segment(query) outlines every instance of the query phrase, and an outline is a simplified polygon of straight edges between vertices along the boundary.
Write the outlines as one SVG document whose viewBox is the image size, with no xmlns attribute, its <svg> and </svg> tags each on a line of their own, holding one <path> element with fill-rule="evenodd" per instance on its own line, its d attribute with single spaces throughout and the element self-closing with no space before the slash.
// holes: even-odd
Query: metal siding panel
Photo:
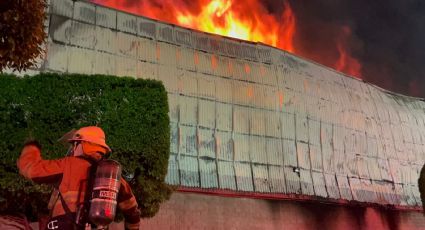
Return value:
<svg viewBox="0 0 425 230">
<path fill-rule="evenodd" d="M 198 128 L 198 146 L 199 156 L 204 156 L 212 158 L 216 158 L 215 139 L 214 134 L 215 136 L 214 130 L 201 128 Z"/>
<path fill-rule="evenodd" d="M 280 117 L 282 126 L 281 131 L 282 129 L 282 137 L 286 139 L 295 140 L 295 118 L 294 114 L 285 113 L 281 113 Z"/>
<path fill-rule="evenodd" d="M 114 54 L 117 52 L 117 43 L 118 45 L 117 38 L 117 33 L 114 31 L 110 29 L 97 26 L 95 29 L 96 36 L 95 39 L 95 49 L 107 52 Z"/>
<path fill-rule="evenodd" d="M 328 197 L 328 192 L 327 194 L 325 183 L 325 179 L 323 173 L 319 172 L 312 172 L 312 176 L 314 187 L 315 195 L 321 197 Z"/>
<path fill-rule="evenodd" d="M 216 161 L 213 159 L 206 159 L 200 158 L 199 161 L 200 177 L 201 187 L 204 188 L 218 188 L 217 170 Z"/>
<path fill-rule="evenodd" d="M 139 39 L 135 36 L 128 34 L 122 33 L 118 32 L 120 33 L 117 33 L 118 52 L 118 56 L 119 55 L 126 57 L 137 58 L 137 54 L 138 50 L 137 51 L 138 45 L 138 41 Z"/>
<path fill-rule="evenodd" d="M 301 190 L 303 195 L 314 195 L 314 190 L 311 173 L 310 170 L 308 170 L 300 169 L 300 176 Z"/>
<path fill-rule="evenodd" d="M 276 87 L 272 87 L 266 86 L 264 88 L 264 97 L 263 106 L 261 107 L 271 110 L 278 110 L 278 96 L 277 98 L 278 92 Z"/>
<path fill-rule="evenodd" d="M 71 35 L 68 31 L 72 31 L 72 26 L 73 22 L 71 19 L 64 17 L 55 15 L 51 15 L 50 21 L 49 32 L 49 36 L 53 41 L 57 41 L 61 43 L 68 44 L 70 43 L 70 39 Z M 50 56 L 49 59 L 51 59 Z"/>
<path fill-rule="evenodd" d="M 175 39 L 174 29 L 173 26 L 162 23 L 157 23 L 157 27 L 156 25 L 157 30 L 157 34 L 156 38 L 161 41 L 169 42 L 174 43 Z"/>
<path fill-rule="evenodd" d="M 147 19 L 139 17 L 137 19 L 137 32 L 138 36 L 151 38 L 155 39 L 157 36 L 157 25 L 154 21 Z"/>
<path fill-rule="evenodd" d="M 51 0 L 50 8 L 51 12 L 51 14 L 54 14 L 67 17 L 70 18 L 72 18 L 74 3 L 73 1 L 69 0 Z"/>
<path fill-rule="evenodd" d="M 341 198 L 340 197 L 338 185 L 336 180 L 336 176 L 333 174 L 329 174 L 325 173 L 324 176 L 326 187 L 327 192 L 330 198 L 337 199 Z"/>
<path fill-rule="evenodd" d="M 217 148 L 217 158 L 219 159 L 231 161 L 234 159 L 232 134 L 233 133 L 229 132 L 216 131 L 215 135 Z"/>
<path fill-rule="evenodd" d="M 179 153 L 187 155 L 197 156 L 198 155 L 197 150 L 197 136 L 196 127 L 192 127 L 188 126 L 180 125 L 180 136 Z"/>
<path fill-rule="evenodd" d="M 232 120 L 232 105 L 225 104 L 217 102 L 216 105 L 216 113 L 215 117 L 216 121 L 216 127 L 218 130 L 231 131 L 233 127 Z"/>
<path fill-rule="evenodd" d="M 192 37 L 191 30 L 183 28 L 175 27 L 174 26 L 175 40 L 177 44 L 178 44 L 187 46 L 192 47 L 193 43 L 192 42 Z"/>
<path fill-rule="evenodd" d="M 253 164 L 252 167 L 253 172 L 254 188 L 256 192 L 270 192 L 269 184 L 268 181 L 269 181 L 268 174 L 268 170 L 267 165 Z"/>
<path fill-rule="evenodd" d="M 141 60 L 150 62 L 154 63 L 158 62 L 157 55 L 160 51 L 158 47 L 156 42 L 149 39 L 142 38 L 138 37 L 139 46 L 138 53 L 138 59 Z"/>
<path fill-rule="evenodd" d="M 199 74 L 199 72 L 197 77 L 198 79 L 198 93 L 199 97 L 208 99 L 213 100 L 215 99 L 215 78 L 209 75 Z"/>
<path fill-rule="evenodd" d="M 250 94 L 250 89 L 252 93 L 252 88 L 249 88 L 249 84 L 245 82 L 237 81 L 233 81 L 233 90 L 232 88 L 233 96 L 233 103 L 235 104 L 246 105 L 250 105 L 252 100 L 252 97 L 248 97 L 249 92 Z"/>
<path fill-rule="evenodd" d="M 198 95 L 198 79 L 196 73 L 188 71 L 182 70 L 177 70 L 179 79 L 179 84 L 175 84 L 177 85 L 174 87 L 178 87 L 180 92 L 185 95 L 196 96 Z"/>
<path fill-rule="evenodd" d="M 116 59 L 116 75 L 118 76 L 122 76 L 135 78 L 137 75 L 137 61 L 136 59 L 121 57 L 117 56 Z"/>
<path fill-rule="evenodd" d="M 123 12 L 117 11 L 117 28 L 120 32 L 121 31 L 137 35 L 137 23 L 136 16 L 129 14 Z"/>
<path fill-rule="evenodd" d="M 296 149 L 295 142 L 294 140 L 287 140 L 283 139 L 282 142 L 283 147 L 284 163 L 285 166 L 289 166 L 298 167 L 297 153 Z"/>
<path fill-rule="evenodd" d="M 234 157 L 235 161 L 241 161 L 250 162 L 250 157 L 249 153 L 250 149 L 249 148 L 250 136 L 248 135 L 238 134 L 234 134 L 233 140 L 234 146 Z"/>
<path fill-rule="evenodd" d="M 355 153 L 345 152 L 345 162 L 347 171 L 347 175 L 351 177 L 359 177 L 359 171 L 357 163 L 357 158 Z"/>
<path fill-rule="evenodd" d="M 170 124 L 170 152 L 173 153 L 178 153 L 179 151 L 179 132 L 179 128 L 178 123 L 172 122 Z"/>
<path fill-rule="evenodd" d="M 195 187 L 200 187 L 199 174 L 198 160 L 196 157 L 186 156 L 180 156 L 179 160 L 180 178 L 180 182 L 182 186 Z"/>
<path fill-rule="evenodd" d="M 194 125 L 197 124 L 197 117 L 198 103 L 196 98 L 192 98 L 183 96 L 179 96 L 179 105 L 180 111 L 179 109 L 180 114 L 179 117 L 182 124 Z"/>
<path fill-rule="evenodd" d="M 381 174 L 380 171 L 378 162 L 376 158 L 370 158 L 370 157 L 365 159 L 366 161 L 367 166 L 370 177 L 370 179 L 380 181 L 378 180 L 382 180 Z"/>
<path fill-rule="evenodd" d="M 260 108 L 266 108 L 266 87 L 261 85 L 255 84 L 249 84 L 248 90 L 252 90 L 252 102 L 255 107 Z"/>
<path fill-rule="evenodd" d="M 334 149 L 334 154 L 335 164 L 334 162 L 335 170 L 336 174 L 341 175 L 345 175 L 345 177 L 348 173 L 348 170 L 346 164 L 347 159 L 343 150 Z"/>
<path fill-rule="evenodd" d="M 113 29 L 116 29 L 117 25 L 116 26 L 117 18 L 117 11 L 107 8 L 96 5 L 96 25 L 105 27 Z"/>
<path fill-rule="evenodd" d="M 230 59 L 226 57 L 218 56 L 218 67 L 216 73 L 218 76 L 227 77 L 225 78 L 230 78 L 232 74 L 231 70 Z"/>
<path fill-rule="evenodd" d="M 258 76 L 261 78 L 263 84 L 273 86 L 277 86 L 277 80 L 275 74 L 275 70 L 274 72 L 273 66 L 265 64 L 261 64 L 260 63 L 258 71 L 259 70 Z"/>
<path fill-rule="evenodd" d="M 157 45 L 159 49 L 159 52 L 157 52 L 157 59 L 159 64 L 167 66 L 177 66 L 176 61 L 177 57 L 176 48 L 176 47 L 177 46 L 162 42 L 158 42 Z"/>
<path fill-rule="evenodd" d="M 159 66 L 158 69 L 158 80 L 162 81 L 167 92 L 171 92 L 178 93 L 180 89 L 178 88 L 179 86 L 178 81 L 179 83 L 179 80 L 177 76 L 181 75 L 178 73 L 180 73 L 178 69 L 172 66 Z"/>
<path fill-rule="evenodd" d="M 96 52 L 95 55 L 95 60 L 93 69 L 93 73 L 96 74 L 115 75 L 117 70 L 116 65 L 116 56 L 106 53 L 100 52 Z"/>
<path fill-rule="evenodd" d="M 245 163 L 235 162 L 235 171 L 237 186 L 238 190 L 243 191 L 254 191 L 253 184 L 253 180 L 252 176 L 250 163 Z"/>
<path fill-rule="evenodd" d="M 296 137 L 297 141 L 302 141 L 306 143 L 308 143 L 308 122 L 307 117 L 302 115 L 296 114 L 296 123 L 296 129 L 295 127 L 296 133 Z"/>
<path fill-rule="evenodd" d="M 348 200 L 352 200 L 353 199 L 350 186 L 348 180 L 349 179 L 345 176 L 340 176 L 338 175 L 336 176 L 339 189 L 340 193 L 342 199 Z"/>
<path fill-rule="evenodd" d="M 265 134 L 266 136 L 280 138 L 281 136 L 281 125 L 279 115 L 281 114 L 277 112 L 264 111 L 265 123 Z"/>
<path fill-rule="evenodd" d="M 412 191 L 412 186 L 408 185 L 403 185 L 403 190 L 404 194 L 407 204 L 407 205 L 411 206 L 415 206 L 417 205 L 416 202 L 415 197 Z"/>
<path fill-rule="evenodd" d="M 359 176 L 360 178 L 365 179 L 369 179 L 370 177 L 368 169 L 368 160 L 367 158 L 363 156 L 357 155 L 356 158 L 357 165 Z"/>
<path fill-rule="evenodd" d="M 158 65 L 149 62 L 137 61 L 138 65 L 137 78 L 148 79 L 159 79 L 159 69 Z"/>
<path fill-rule="evenodd" d="M 269 165 L 283 165 L 283 158 L 282 145 L 282 141 L 281 139 L 271 138 L 266 138 L 266 146 L 267 160 Z"/>
<path fill-rule="evenodd" d="M 223 189 L 227 189 L 236 190 L 235 170 L 234 169 L 233 162 L 221 161 L 220 160 L 216 163 L 218 163 L 218 171 L 220 188 Z"/>
<path fill-rule="evenodd" d="M 179 157 L 175 154 L 170 154 L 168 162 L 168 169 L 165 181 L 167 184 L 176 185 L 180 185 L 179 175 L 179 171 L 177 157 Z"/>
<path fill-rule="evenodd" d="M 257 135 L 264 136 L 265 132 L 265 121 L 264 114 L 263 110 L 255 109 L 249 109 L 250 114 L 250 134 L 253 135 Z"/>
<path fill-rule="evenodd" d="M 257 50 L 259 58 L 259 61 L 265 63 L 271 63 L 271 51 L 270 47 L 261 45 L 262 44 L 257 44 Z"/>
<path fill-rule="evenodd" d="M 64 45 L 58 44 L 52 42 L 48 44 L 48 46 L 47 53 L 49 57 L 45 63 L 45 66 L 46 70 L 50 70 L 62 72 L 67 72 L 68 58 L 69 57 L 68 52 L 68 47 Z"/>
<path fill-rule="evenodd" d="M 216 115 L 215 106 L 215 102 L 213 101 L 201 100 L 201 98 L 198 102 L 199 124 L 200 126 L 210 128 L 212 129 L 215 128 L 215 121 Z"/>
<path fill-rule="evenodd" d="M 211 75 L 212 73 L 212 63 L 211 54 L 200 52 L 197 53 L 198 57 L 199 63 L 197 66 L 197 70 L 199 73 L 203 73 Z"/>
<path fill-rule="evenodd" d="M 394 183 L 403 183 L 402 172 L 402 167 L 399 161 L 394 159 L 389 159 L 389 165 L 390 173 L 393 179 Z"/>
<path fill-rule="evenodd" d="M 308 144 L 300 142 L 297 142 L 296 145 L 297 151 L 297 155 L 298 163 L 299 167 L 306 169 L 310 169 L 311 167 L 309 153 L 309 148 Z"/>
<path fill-rule="evenodd" d="M 250 136 L 249 141 L 249 146 L 250 158 L 251 162 L 267 164 L 266 144 L 265 139 L 264 137 Z"/>
<path fill-rule="evenodd" d="M 311 165 L 311 168 L 314 170 L 322 172 L 323 170 L 322 155 L 320 146 L 310 145 L 309 146 L 309 153 Z"/>
<path fill-rule="evenodd" d="M 235 132 L 247 134 L 249 133 L 249 121 L 250 117 L 249 108 L 238 106 L 233 106 L 233 129 Z"/>
<path fill-rule="evenodd" d="M 333 133 L 332 132 L 333 129 L 332 124 L 326 124 L 328 123 L 321 122 L 320 131 L 320 141 L 322 148 L 328 148 L 328 149 L 332 148 L 333 143 L 332 140 Z"/>
<path fill-rule="evenodd" d="M 280 166 L 270 166 L 268 167 L 269 171 L 269 181 L 270 191 L 273 193 L 286 193 L 286 189 L 284 172 L 284 168 Z"/>
<path fill-rule="evenodd" d="M 215 78 L 216 86 L 215 91 L 216 89 L 215 96 L 218 101 L 232 103 L 232 88 L 233 80 L 229 79 Z"/>
<path fill-rule="evenodd" d="M 70 47 L 67 49 L 69 54 L 68 63 L 68 72 L 71 73 L 88 74 L 92 74 L 95 58 L 95 53 L 91 50 L 83 49 L 75 47 Z"/>
<path fill-rule="evenodd" d="M 323 171 L 327 173 L 332 173 L 336 172 L 335 167 L 336 162 L 334 154 L 332 149 L 328 147 L 322 147 L 323 168 Z"/>
<path fill-rule="evenodd" d="M 367 200 L 364 200 L 365 196 L 365 194 L 363 194 L 363 191 L 361 183 L 359 178 L 349 178 L 349 182 L 351 190 L 353 196 L 353 200 L 360 201 L 360 202 L 364 202 Z"/>
<path fill-rule="evenodd" d="M 92 24 L 96 23 L 95 22 L 96 14 L 95 9 L 95 5 L 89 3 L 77 1 L 77 2 L 74 3 L 74 10 L 73 17 L 74 19 Z"/>
<path fill-rule="evenodd" d="M 301 188 L 300 179 L 300 175 L 295 172 L 293 167 L 284 167 L 284 171 L 285 175 L 287 192 L 291 194 L 301 194 Z"/>
</svg>

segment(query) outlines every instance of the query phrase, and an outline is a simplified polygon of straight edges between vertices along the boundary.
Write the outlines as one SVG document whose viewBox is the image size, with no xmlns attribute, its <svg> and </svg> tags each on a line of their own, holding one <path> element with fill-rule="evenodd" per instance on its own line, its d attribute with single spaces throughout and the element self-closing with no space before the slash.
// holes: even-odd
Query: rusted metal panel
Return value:
<svg viewBox="0 0 425 230">
<path fill-rule="evenodd" d="M 168 169 L 167 174 L 165 179 L 166 183 L 173 185 L 180 185 L 180 180 L 178 164 L 179 164 L 177 159 L 178 157 L 178 155 L 174 154 L 170 154 L 168 162 Z"/>
<path fill-rule="evenodd" d="M 281 166 L 273 166 L 269 165 L 268 168 L 268 172 L 269 174 L 268 179 L 269 177 L 268 181 L 270 189 L 270 192 L 275 193 L 286 193 L 286 186 L 285 181 L 284 168 Z"/>
<path fill-rule="evenodd" d="M 141 37 L 147 37 L 153 39 L 155 39 L 157 36 L 157 23 L 153 22 L 155 21 L 150 20 L 140 17 L 138 17 L 137 20 L 137 35 Z"/>
<path fill-rule="evenodd" d="M 220 187 L 220 188 L 225 189 L 229 189 L 236 190 L 236 184 L 235 169 L 232 161 L 223 161 L 219 160 L 217 161 L 218 171 L 218 176 Z"/>
<path fill-rule="evenodd" d="M 176 43 L 182 45 L 190 47 L 193 45 L 192 40 L 192 38 L 191 31 L 187 29 L 178 27 L 174 27 L 175 39 Z"/>
<path fill-rule="evenodd" d="M 270 192 L 269 183 L 269 178 L 268 174 L 269 174 L 267 165 L 261 164 L 252 164 L 253 177 L 254 185 L 254 191 L 259 192 L 266 192 L 266 193 Z"/>
<path fill-rule="evenodd" d="M 243 191 L 254 191 L 253 182 L 252 171 L 250 163 L 235 162 L 235 171 L 237 186 L 238 190 Z"/>
<path fill-rule="evenodd" d="M 217 167 L 215 159 L 205 158 L 199 158 L 199 166 L 200 180 L 200 184 L 202 188 L 218 188 L 218 182 Z"/>
<path fill-rule="evenodd" d="M 181 185 L 191 187 L 198 187 L 200 186 L 199 171 L 198 159 L 196 157 L 188 156 L 180 156 L 178 160 L 179 166 L 180 177 L 180 181 Z"/>
<path fill-rule="evenodd" d="M 328 197 L 328 194 L 326 188 L 325 178 L 322 172 L 317 172 L 311 171 L 315 195 L 321 197 Z"/>
</svg>

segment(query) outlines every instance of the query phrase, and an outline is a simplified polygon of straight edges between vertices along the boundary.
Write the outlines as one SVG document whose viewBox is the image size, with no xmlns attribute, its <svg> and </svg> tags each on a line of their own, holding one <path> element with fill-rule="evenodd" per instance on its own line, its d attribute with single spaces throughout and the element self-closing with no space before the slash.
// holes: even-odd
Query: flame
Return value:
<svg viewBox="0 0 425 230">
<path fill-rule="evenodd" d="M 283 12 L 279 15 L 273 14 L 268 11 L 260 0 L 248 0 L 237 2 L 234 0 L 196 0 L 190 1 L 178 0 L 91 0 L 102 5 L 174 24 L 189 28 L 211 33 L 255 42 L 259 42 L 273 46 L 308 58 L 312 58 L 320 63 L 329 63 L 328 59 L 332 59 L 333 67 L 338 70 L 354 76 L 360 76 L 361 68 L 359 61 L 352 57 L 347 47 L 351 32 L 350 27 L 343 27 L 339 37 L 337 38 L 336 47 L 339 57 L 331 57 L 324 55 L 316 54 L 312 55 L 298 48 L 300 42 L 294 43 L 294 39 L 297 31 L 297 21 L 289 1 L 283 1 Z"/>
<path fill-rule="evenodd" d="M 345 47 L 346 47 L 347 40 L 350 36 L 351 34 L 351 30 L 348 26 L 344 26 L 341 28 L 342 32 L 340 37 L 337 41 L 337 49 L 339 53 L 339 58 L 335 64 L 335 68 L 340 71 L 356 77 L 360 77 L 361 75 L 361 65 L 358 60 L 352 57 Z"/>
</svg>

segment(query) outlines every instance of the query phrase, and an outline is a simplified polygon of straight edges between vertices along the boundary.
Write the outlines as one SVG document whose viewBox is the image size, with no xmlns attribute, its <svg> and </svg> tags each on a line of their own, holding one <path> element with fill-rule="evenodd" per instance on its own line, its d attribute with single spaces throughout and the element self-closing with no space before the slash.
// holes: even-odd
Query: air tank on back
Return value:
<svg viewBox="0 0 425 230">
<path fill-rule="evenodd" d="M 117 202 L 117 198 L 120 187 L 121 171 L 121 167 L 119 163 L 113 160 L 103 160 L 98 163 L 96 171 L 93 185 L 92 196 L 89 214 L 89 218 L 92 223 L 101 226 L 106 226 L 110 224 L 115 218 Z"/>
</svg>

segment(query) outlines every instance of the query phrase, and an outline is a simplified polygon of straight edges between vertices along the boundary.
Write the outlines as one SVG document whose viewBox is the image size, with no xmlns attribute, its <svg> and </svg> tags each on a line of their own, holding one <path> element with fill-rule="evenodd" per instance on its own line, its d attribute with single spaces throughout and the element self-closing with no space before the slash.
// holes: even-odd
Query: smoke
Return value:
<svg viewBox="0 0 425 230">
<path fill-rule="evenodd" d="M 349 27 L 352 35 L 344 43 L 348 52 L 361 63 L 361 76 L 364 80 L 393 91 L 413 96 L 425 97 L 425 2 L 418 0 L 401 1 L 397 0 L 348 0 L 344 1 L 336 0 L 291 0 L 290 2 L 297 20 L 296 25 L 297 29 L 294 40 L 295 48 L 299 50 L 302 55 L 325 65 L 332 66 L 335 59 L 339 54 L 337 48 L 338 40 L 341 36 L 341 28 Z M 263 4 L 268 5 L 270 9 L 278 9 L 275 1 L 265 0 Z"/>
</svg>

